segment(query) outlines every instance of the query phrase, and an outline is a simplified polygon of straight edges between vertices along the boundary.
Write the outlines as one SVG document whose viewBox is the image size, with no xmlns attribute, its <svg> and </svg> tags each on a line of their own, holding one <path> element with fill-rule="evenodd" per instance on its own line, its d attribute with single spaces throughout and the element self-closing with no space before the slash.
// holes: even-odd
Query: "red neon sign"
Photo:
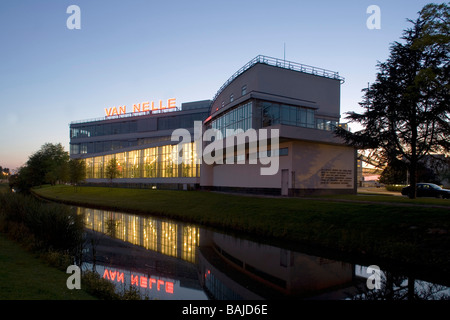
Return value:
<svg viewBox="0 0 450 320">
<path fill-rule="evenodd" d="M 165 281 L 160 279 L 156 279 L 152 277 L 148 277 L 137 275 L 131 274 L 130 278 L 132 287 L 134 285 L 143 288 L 147 288 L 151 290 L 156 288 L 157 291 L 161 291 L 161 287 L 164 287 L 165 292 L 170 294 L 174 294 L 174 283 L 170 281 Z M 124 274 L 123 272 L 108 270 L 110 269 L 105 269 L 103 276 L 103 278 L 113 281 L 124 283 Z"/>
<path fill-rule="evenodd" d="M 154 101 L 148 101 L 140 103 L 133 104 L 133 109 L 132 113 L 145 112 L 176 108 L 176 98 L 171 98 L 167 100 L 167 105 L 163 105 L 162 100 L 159 100 L 159 104 L 155 104 Z M 117 116 L 121 115 L 126 114 L 126 105 L 122 105 L 124 106 L 105 108 L 105 112 L 107 117 L 112 116 Z"/>
</svg>

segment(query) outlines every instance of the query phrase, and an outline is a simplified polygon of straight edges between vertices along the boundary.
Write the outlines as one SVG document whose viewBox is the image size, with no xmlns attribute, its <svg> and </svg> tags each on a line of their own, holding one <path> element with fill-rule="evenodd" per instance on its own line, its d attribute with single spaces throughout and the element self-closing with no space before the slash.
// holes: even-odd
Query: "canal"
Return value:
<svg viewBox="0 0 450 320">
<path fill-rule="evenodd" d="M 304 253 L 284 247 L 241 238 L 192 224 L 154 217 L 87 208 L 76 207 L 78 214 L 83 215 L 86 228 L 86 238 L 83 257 L 83 269 L 96 271 L 99 275 L 115 284 L 118 292 L 133 288 L 138 291 L 142 299 L 175 300 L 231 300 L 294 299 L 316 300 L 375 299 L 397 300 L 419 299 L 423 300 L 450 299 L 450 287 L 441 284 L 425 281 L 386 270 L 378 270 L 375 262 L 371 266 L 342 261 Z"/>
</svg>

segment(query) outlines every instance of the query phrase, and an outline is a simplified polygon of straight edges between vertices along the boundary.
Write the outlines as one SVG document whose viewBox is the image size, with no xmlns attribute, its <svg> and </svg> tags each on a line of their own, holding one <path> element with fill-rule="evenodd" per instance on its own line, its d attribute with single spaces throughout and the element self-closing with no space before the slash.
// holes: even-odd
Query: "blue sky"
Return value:
<svg viewBox="0 0 450 320">
<path fill-rule="evenodd" d="M 182 102 L 211 99 L 222 84 L 243 65 L 259 54 L 283 59 L 285 45 L 286 59 L 339 72 L 347 80 L 341 87 L 341 112 L 360 111 L 361 89 L 375 79 L 377 61 L 386 61 L 389 54 L 389 45 L 400 38 L 403 30 L 411 25 L 406 19 L 416 19 L 418 10 L 431 1 L 405 0 L 284 1 L 246 0 L 234 1 L 172 1 L 130 0 L 126 1 L 100 0 L 1 0 L 0 8 L 0 166 L 14 169 L 24 164 L 30 155 L 36 151 L 46 142 L 62 144 L 69 151 L 69 125 L 70 121 L 104 117 L 104 108 L 175 97 L 179 107 Z M 81 11 L 81 30 L 69 30 L 65 23 L 71 15 L 66 13 L 67 7 L 73 4 L 78 5 Z M 378 5 L 381 11 L 381 29 L 369 30 L 365 24 L 370 15 L 365 11 L 369 5 Z"/>
</svg>

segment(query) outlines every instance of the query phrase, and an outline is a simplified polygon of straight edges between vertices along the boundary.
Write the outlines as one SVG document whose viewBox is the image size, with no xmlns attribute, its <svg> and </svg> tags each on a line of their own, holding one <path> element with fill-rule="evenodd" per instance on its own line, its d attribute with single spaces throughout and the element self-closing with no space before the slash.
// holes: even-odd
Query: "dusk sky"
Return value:
<svg viewBox="0 0 450 320">
<path fill-rule="evenodd" d="M 248 0 L 232 1 L 167 1 L 131 0 L 127 1 L 99 0 L 1 0 L 0 8 L 0 166 L 13 170 L 25 164 L 29 156 L 46 143 L 61 143 L 69 152 L 69 122 L 78 120 L 105 117 L 105 108 L 148 101 L 155 101 L 176 98 L 177 106 L 184 102 L 212 99 L 219 87 L 238 69 L 259 54 L 283 59 L 284 51 L 287 60 L 336 71 L 347 80 L 341 87 L 341 122 L 348 111 L 361 111 L 362 89 L 375 80 L 377 62 L 388 59 L 390 43 L 400 40 L 403 30 L 411 26 L 407 19 L 416 19 L 418 10 L 431 1 L 409 0 L 283 1 Z M 80 6 L 81 29 L 67 29 L 66 21 L 72 15 L 65 12 L 70 5 Z M 365 11 L 371 5 L 377 5 L 381 12 L 380 29 L 369 29 L 365 23 L 371 15 Z"/>
</svg>

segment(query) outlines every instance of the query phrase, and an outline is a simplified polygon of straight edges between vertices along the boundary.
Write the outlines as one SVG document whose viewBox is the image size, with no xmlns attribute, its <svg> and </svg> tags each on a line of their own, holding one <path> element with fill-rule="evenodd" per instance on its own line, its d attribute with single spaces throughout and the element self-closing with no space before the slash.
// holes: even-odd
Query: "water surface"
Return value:
<svg viewBox="0 0 450 320">
<path fill-rule="evenodd" d="M 208 299 L 229 300 L 290 299 L 334 300 L 351 299 L 435 299 L 448 298 L 450 294 L 450 287 L 413 278 L 381 269 L 378 275 L 368 271 L 368 266 L 336 260 L 245 239 L 222 233 L 192 224 L 167 219 L 110 211 L 77 207 L 78 213 L 84 215 L 87 232 L 87 238 L 84 259 L 84 269 L 93 269 L 106 279 L 114 283 L 119 291 L 132 287 L 140 292 L 141 297 L 147 299 L 174 300 L 204 300 Z M 378 280 L 381 289 L 369 289 L 368 278 L 373 283 Z"/>
</svg>

